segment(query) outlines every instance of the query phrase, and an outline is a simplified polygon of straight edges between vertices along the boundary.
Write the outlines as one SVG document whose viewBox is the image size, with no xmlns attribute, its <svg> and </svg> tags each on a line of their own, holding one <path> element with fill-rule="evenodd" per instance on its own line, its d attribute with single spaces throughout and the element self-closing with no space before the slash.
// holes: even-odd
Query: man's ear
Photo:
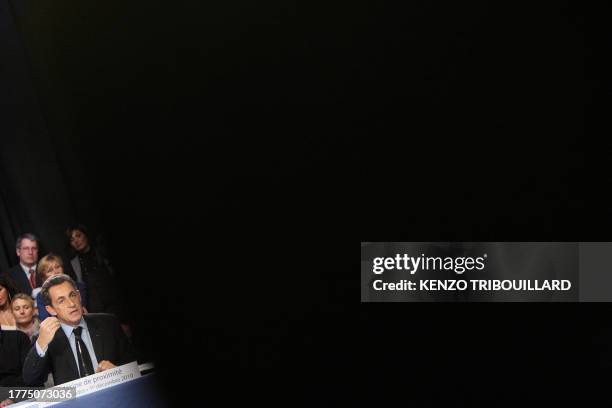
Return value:
<svg viewBox="0 0 612 408">
<path fill-rule="evenodd" d="M 56 318 L 57 314 L 55 310 L 52 306 L 45 306 L 45 308 L 49 314 L 50 315 Z"/>
</svg>

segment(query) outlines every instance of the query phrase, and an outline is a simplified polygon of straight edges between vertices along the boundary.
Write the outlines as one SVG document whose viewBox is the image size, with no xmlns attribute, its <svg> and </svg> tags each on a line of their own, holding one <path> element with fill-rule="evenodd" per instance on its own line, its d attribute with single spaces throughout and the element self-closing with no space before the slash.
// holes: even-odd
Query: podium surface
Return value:
<svg viewBox="0 0 612 408">
<path fill-rule="evenodd" d="M 99 390 L 89 394 L 53 405 L 53 407 L 62 408 L 68 408 L 85 407 L 89 408 L 106 407 L 126 407 L 158 408 L 170 406 L 164 400 L 161 392 L 159 392 L 154 373 L 143 376 L 130 381 Z"/>
</svg>

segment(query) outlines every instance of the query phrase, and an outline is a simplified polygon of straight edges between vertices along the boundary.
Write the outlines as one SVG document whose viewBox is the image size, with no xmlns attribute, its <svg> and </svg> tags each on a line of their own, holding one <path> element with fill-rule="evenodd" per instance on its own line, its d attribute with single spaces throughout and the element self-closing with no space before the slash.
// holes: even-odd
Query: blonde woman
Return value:
<svg viewBox="0 0 612 408">
<path fill-rule="evenodd" d="M 63 266 L 62 258 L 55 254 L 49 253 L 40 260 L 38 264 L 37 272 L 41 285 L 48 279 L 53 276 L 65 274 Z M 41 322 L 49 316 L 44 304 L 39 289 L 35 294 L 37 309 L 38 307 L 38 317 Z M 77 286 L 81 297 L 81 302 L 85 313 L 87 312 L 86 308 L 87 302 L 87 290 L 85 284 L 77 282 Z"/>
<path fill-rule="evenodd" d="M 32 340 L 33 336 L 38 334 L 40 325 L 38 318 L 34 315 L 35 307 L 34 299 L 30 296 L 23 293 L 18 293 L 13 297 L 11 305 L 13 314 L 15 318 L 17 329 L 25 333 Z"/>
</svg>

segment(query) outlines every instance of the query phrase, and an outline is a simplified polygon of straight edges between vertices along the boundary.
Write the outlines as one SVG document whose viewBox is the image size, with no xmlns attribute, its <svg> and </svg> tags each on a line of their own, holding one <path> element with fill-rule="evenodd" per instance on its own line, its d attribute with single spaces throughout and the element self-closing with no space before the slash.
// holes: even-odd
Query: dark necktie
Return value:
<svg viewBox="0 0 612 408">
<path fill-rule="evenodd" d="M 93 366 L 90 355 L 86 346 L 84 342 L 81 337 L 81 335 L 83 328 L 79 326 L 79 327 L 74 328 L 73 332 L 75 336 L 76 342 L 77 357 L 79 368 L 80 377 L 83 377 L 94 374 Z"/>
<path fill-rule="evenodd" d="M 34 269 L 30 269 L 29 271 L 30 275 L 30 284 L 32 288 L 32 289 L 36 288 L 35 270 Z"/>
</svg>

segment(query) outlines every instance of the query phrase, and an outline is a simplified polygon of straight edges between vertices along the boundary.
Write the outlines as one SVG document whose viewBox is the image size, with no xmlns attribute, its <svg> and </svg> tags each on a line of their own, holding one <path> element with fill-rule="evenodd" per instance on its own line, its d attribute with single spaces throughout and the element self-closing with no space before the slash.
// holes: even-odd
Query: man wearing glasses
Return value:
<svg viewBox="0 0 612 408">
<path fill-rule="evenodd" d="M 31 295 L 33 289 L 37 287 L 36 276 L 36 270 L 38 259 L 38 239 L 34 234 L 26 233 L 19 236 L 16 242 L 16 253 L 19 259 L 19 264 L 9 269 L 6 273 L 14 282 L 18 292 L 24 293 Z"/>
</svg>

